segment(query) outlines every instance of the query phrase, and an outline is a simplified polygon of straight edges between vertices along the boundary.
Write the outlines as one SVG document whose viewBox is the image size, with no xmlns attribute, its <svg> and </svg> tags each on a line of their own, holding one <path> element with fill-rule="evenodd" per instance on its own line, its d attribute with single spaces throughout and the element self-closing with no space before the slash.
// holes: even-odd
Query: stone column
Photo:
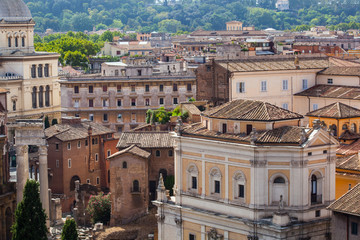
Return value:
<svg viewBox="0 0 360 240">
<path fill-rule="evenodd" d="M 48 174 L 47 153 L 47 146 L 43 146 L 45 145 L 39 147 L 39 168 L 40 188 L 40 199 L 42 203 L 42 206 L 45 211 L 48 219 L 50 215 L 49 210 L 49 202 L 48 181 Z M 47 226 L 49 227 L 50 225 L 49 220 L 47 220 Z"/>
<path fill-rule="evenodd" d="M 17 145 L 16 148 L 16 154 L 17 174 L 17 204 L 18 204 L 22 201 L 23 197 L 23 193 L 26 182 L 28 180 L 29 176 L 29 171 L 28 150 L 28 146 L 26 145 Z"/>
</svg>

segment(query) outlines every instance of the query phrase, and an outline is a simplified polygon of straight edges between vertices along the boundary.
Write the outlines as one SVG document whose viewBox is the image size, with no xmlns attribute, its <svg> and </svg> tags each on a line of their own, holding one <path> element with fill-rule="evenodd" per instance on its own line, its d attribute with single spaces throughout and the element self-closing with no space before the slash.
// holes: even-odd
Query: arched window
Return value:
<svg viewBox="0 0 360 240">
<path fill-rule="evenodd" d="M 215 195 L 220 195 L 221 191 L 221 177 L 222 179 L 221 171 L 216 167 L 215 167 L 211 169 L 210 174 L 210 178 L 209 176 L 210 182 L 210 194 Z"/>
<path fill-rule="evenodd" d="M 331 132 L 331 133 L 333 136 L 337 136 L 337 128 L 335 124 L 334 124 L 330 126 Z"/>
<path fill-rule="evenodd" d="M 32 96 L 32 106 L 33 108 L 37 108 L 37 95 L 36 97 L 37 92 L 37 88 L 35 87 L 33 87 Z"/>
<path fill-rule="evenodd" d="M 132 192 L 140 192 L 139 181 L 137 180 L 135 180 L 134 179 L 133 184 Z"/>
<path fill-rule="evenodd" d="M 187 176 L 187 187 L 188 191 L 197 193 L 198 191 L 198 174 L 199 174 L 197 166 L 194 164 L 190 164 L 188 167 L 186 172 Z"/>
<path fill-rule="evenodd" d="M 40 85 L 38 94 L 39 98 L 39 107 L 43 107 L 43 91 L 44 89 L 42 85 L 41 87 Z"/>
<path fill-rule="evenodd" d="M 122 166 L 125 170 L 127 167 L 127 162 L 125 160 L 122 164 Z"/>
<path fill-rule="evenodd" d="M 43 66 L 44 65 L 40 64 L 38 66 L 38 77 L 43 77 Z"/>
<path fill-rule="evenodd" d="M 18 47 L 18 37 L 15 37 L 15 47 Z"/>
<path fill-rule="evenodd" d="M 74 191 L 75 189 L 75 181 L 79 180 L 77 181 L 81 182 L 79 177 L 76 175 L 72 177 L 70 181 L 70 191 Z"/>
<path fill-rule="evenodd" d="M 50 86 L 48 85 L 46 86 L 45 95 L 45 106 L 48 107 L 50 106 Z"/>
<path fill-rule="evenodd" d="M 283 204 L 286 205 L 288 204 L 288 187 L 289 183 L 287 177 L 280 173 L 278 173 L 273 175 L 270 179 L 269 185 L 270 193 L 270 204 L 273 205 L 278 205 L 282 195 Z"/>
<path fill-rule="evenodd" d="M 343 124 L 342 129 L 343 130 L 347 130 L 348 128 L 347 124 Z"/>
<path fill-rule="evenodd" d="M 8 37 L 8 47 L 11 47 L 11 37 Z"/>
<path fill-rule="evenodd" d="M 352 123 L 351 126 L 351 131 L 355 133 L 357 132 L 357 127 L 355 123 Z"/>
<path fill-rule="evenodd" d="M 243 201 L 245 200 L 245 191 L 246 179 L 244 173 L 240 171 L 236 171 L 233 177 L 233 194 L 234 200 L 238 200 Z"/>
<path fill-rule="evenodd" d="M 25 37 L 22 37 L 22 47 L 25 47 Z"/>
<path fill-rule="evenodd" d="M 311 173 L 310 182 L 310 200 L 312 205 L 317 204 L 321 204 L 322 202 L 322 177 L 321 173 L 317 171 L 312 174 Z"/>
</svg>

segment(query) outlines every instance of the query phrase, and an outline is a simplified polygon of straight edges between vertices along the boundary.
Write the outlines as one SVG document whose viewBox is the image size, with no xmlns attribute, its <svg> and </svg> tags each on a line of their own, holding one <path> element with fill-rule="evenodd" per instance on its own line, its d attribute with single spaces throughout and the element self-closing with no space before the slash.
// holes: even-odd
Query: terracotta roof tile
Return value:
<svg viewBox="0 0 360 240">
<path fill-rule="evenodd" d="M 345 144 L 341 145 L 340 146 L 337 150 L 336 153 L 340 155 L 350 155 L 357 154 L 360 150 L 360 139 L 357 140 L 350 144 L 346 145 Z"/>
<path fill-rule="evenodd" d="M 117 152 L 108 157 L 109 160 L 113 158 L 121 155 L 125 153 L 130 153 L 136 155 L 140 157 L 147 158 L 152 154 L 140 148 L 135 145 L 131 145 L 131 146 L 127 148 Z"/>
<path fill-rule="evenodd" d="M 200 115 L 201 113 L 201 112 L 194 104 L 190 103 L 181 103 L 183 108 L 190 113 L 196 115 Z"/>
<path fill-rule="evenodd" d="M 351 106 L 338 102 L 331 104 L 323 107 L 314 111 L 307 113 L 306 116 L 322 117 L 340 119 L 345 118 L 360 117 L 360 110 Z"/>
<path fill-rule="evenodd" d="M 339 139 L 344 140 L 356 140 L 360 138 L 360 135 L 357 133 L 353 132 L 349 130 L 345 130 L 339 137 Z"/>
<path fill-rule="evenodd" d="M 203 115 L 214 118 L 231 119 L 241 120 L 258 121 L 277 121 L 291 119 L 299 119 L 304 117 L 299 114 L 295 113 L 268 103 L 260 101 L 239 99 L 224 104 L 204 112 Z"/>
<path fill-rule="evenodd" d="M 336 168 L 349 170 L 353 170 L 360 171 L 360 163 L 358 154 L 356 153 L 357 154 L 350 155 L 343 157 L 337 157 L 336 166 Z"/>
<path fill-rule="evenodd" d="M 45 135 L 47 139 L 52 138 L 50 137 L 55 137 L 62 141 L 69 141 L 73 140 L 82 139 L 88 137 L 88 129 L 90 125 L 92 129 L 92 135 L 94 136 L 112 133 L 114 133 L 114 131 L 106 127 L 101 124 L 90 122 L 82 122 L 79 124 L 72 124 L 74 125 L 66 124 L 57 124 L 46 129 L 45 130 Z"/>
<path fill-rule="evenodd" d="M 349 76 L 360 76 L 360 63 L 358 67 L 345 67 L 333 66 L 323 70 L 318 73 L 318 74 L 325 75 L 332 75 Z"/>
<path fill-rule="evenodd" d="M 174 140 L 169 136 L 171 135 L 167 132 L 125 132 L 121 134 L 117 147 L 119 149 L 126 148 L 134 144 L 142 148 L 169 148 L 174 146 Z"/>
<path fill-rule="evenodd" d="M 327 208 L 332 210 L 332 211 L 344 213 L 352 215 L 360 216 L 360 184 L 358 184 L 355 186 L 345 194 L 338 199 Z"/>
<path fill-rule="evenodd" d="M 295 96 L 310 96 L 315 97 L 330 98 L 349 99 L 360 100 L 360 87 L 351 86 L 329 85 L 317 85 L 310 88 L 299 93 L 295 94 Z"/>
</svg>

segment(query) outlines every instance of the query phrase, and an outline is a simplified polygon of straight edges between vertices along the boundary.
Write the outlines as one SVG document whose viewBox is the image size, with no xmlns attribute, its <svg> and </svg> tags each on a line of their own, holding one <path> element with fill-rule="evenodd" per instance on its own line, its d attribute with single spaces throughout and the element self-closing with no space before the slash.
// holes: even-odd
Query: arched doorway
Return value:
<svg viewBox="0 0 360 240">
<path fill-rule="evenodd" d="M 8 240 L 11 240 L 11 227 L 13 223 L 13 215 L 11 210 L 9 206 L 6 210 L 5 215 L 6 215 L 5 218 L 6 230 L 5 228 L 6 234 L 6 238 L 4 239 Z"/>
<path fill-rule="evenodd" d="M 78 180 L 81 184 L 81 182 L 80 178 L 76 175 L 72 177 L 70 183 L 70 191 L 74 191 L 75 189 L 75 181 L 77 181 Z"/>
</svg>

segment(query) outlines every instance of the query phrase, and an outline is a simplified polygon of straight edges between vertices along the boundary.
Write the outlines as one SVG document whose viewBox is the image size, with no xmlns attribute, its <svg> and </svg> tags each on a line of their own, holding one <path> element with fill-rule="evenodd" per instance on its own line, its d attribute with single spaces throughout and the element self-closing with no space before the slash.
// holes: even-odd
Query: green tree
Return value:
<svg viewBox="0 0 360 240">
<path fill-rule="evenodd" d="M 15 222 L 12 228 L 12 240 L 47 240 L 47 234 L 46 219 L 47 217 L 43 208 L 40 200 L 39 189 L 39 183 L 34 180 L 27 180 L 24 189 L 23 195 L 23 199 L 18 205 L 15 214 Z"/>
<path fill-rule="evenodd" d="M 110 221 L 111 205 L 110 197 L 110 193 L 106 195 L 102 192 L 100 194 L 96 195 L 92 195 L 89 200 L 88 205 L 86 209 L 91 218 L 93 223 L 101 222 L 104 224 L 106 224 Z"/>
<path fill-rule="evenodd" d="M 48 116 L 45 116 L 44 123 L 45 129 L 50 127 L 50 124 Z"/>
<path fill-rule="evenodd" d="M 180 31 L 181 23 L 181 22 L 174 19 L 165 19 L 167 20 L 163 20 L 158 23 L 158 27 L 160 32 L 176 33 L 179 29 Z"/>
<path fill-rule="evenodd" d="M 78 239 L 78 235 L 76 223 L 74 219 L 67 219 L 63 227 L 61 236 L 61 240 L 76 240 Z"/>
</svg>

